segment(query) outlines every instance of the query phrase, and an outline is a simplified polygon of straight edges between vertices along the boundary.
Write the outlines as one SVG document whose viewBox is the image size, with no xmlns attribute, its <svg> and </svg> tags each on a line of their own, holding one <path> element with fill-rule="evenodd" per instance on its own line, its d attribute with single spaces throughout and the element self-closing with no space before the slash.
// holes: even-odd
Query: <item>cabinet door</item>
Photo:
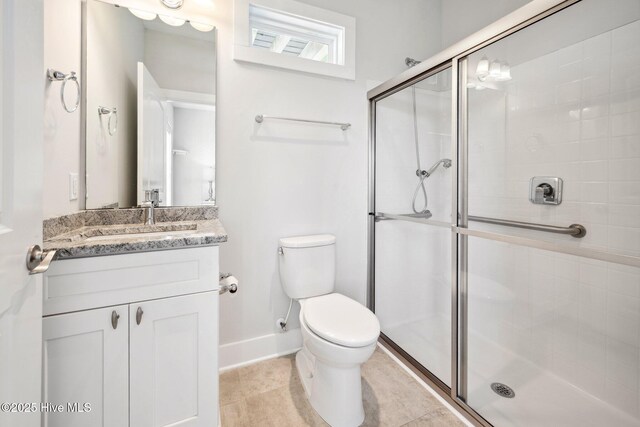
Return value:
<svg viewBox="0 0 640 427">
<path fill-rule="evenodd" d="M 128 425 L 128 305 L 118 306 L 43 318 L 43 402 L 63 406 L 62 412 L 52 412 L 51 408 L 43 414 L 43 426 L 48 427 L 82 427 L 91 426 L 120 427 Z M 115 327 L 112 318 L 113 312 L 120 316 Z M 86 402 L 90 407 L 83 406 Z"/>
<path fill-rule="evenodd" d="M 210 427 L 218 425 L 218 363 L 217 356 L 218 334 L 218 292 L 206 292 L 197 294 L 139 303 L 130 305 L 130 423 L 131 427 L 190 426 Z"/>
</svg>

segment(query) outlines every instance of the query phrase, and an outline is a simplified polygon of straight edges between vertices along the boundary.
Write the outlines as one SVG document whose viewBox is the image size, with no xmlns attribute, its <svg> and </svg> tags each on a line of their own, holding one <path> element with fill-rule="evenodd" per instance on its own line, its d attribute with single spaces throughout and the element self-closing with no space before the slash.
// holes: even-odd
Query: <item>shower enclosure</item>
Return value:
<svg viewBox="0 0 640 427">
<path fill-rule="evenodd" d="M 497 23 L 437 55 L 370 91 L 369 305 L 380 318 L 383 340 L 418 370 L 447 398 L 480 425 L 511 426 L 640 426 L 640 0 L 595 0 L 567 1 L 535 0 Z"/>
</svg>

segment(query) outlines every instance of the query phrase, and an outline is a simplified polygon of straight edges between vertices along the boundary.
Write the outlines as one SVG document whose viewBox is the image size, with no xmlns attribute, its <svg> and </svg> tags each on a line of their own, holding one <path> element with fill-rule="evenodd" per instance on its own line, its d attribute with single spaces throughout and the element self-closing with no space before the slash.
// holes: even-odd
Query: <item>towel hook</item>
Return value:
<svg viewBox="0 0 640 427">
<path fill-rule="evenodd" d="M 107 125 L 108 132 L 110 136 L 114 136 L 117 130 L 118 126 L 118 121 L 117 108 L 115 107 L 111 108 L 100 106 L 98 108 L 98 113 L 101 119 L 103 115 L 108 115 L 109 117 Z M 112 129 L 112 118 L 115 117 L 115 124 Z"/>
<path fill-rule="evenodd" d="M 64 74 L 63 72 L 55 70 L 51 68 L 47 70 L 47 76 L 50 81 L 62 81 L 60 93 L 60 97 L 63 107 L 68 113 L 72 113 L 76 111 L 80 103 L 81 94 L 80 85 L 77 78 L 76 72 L 72 71 L 68 74 Z M 64 94 L 66 85 L 69 80 L 75 82 L 77 95 L 75 104 L 73 107 L 69 108 L 66 103 Z"/>
</svg>

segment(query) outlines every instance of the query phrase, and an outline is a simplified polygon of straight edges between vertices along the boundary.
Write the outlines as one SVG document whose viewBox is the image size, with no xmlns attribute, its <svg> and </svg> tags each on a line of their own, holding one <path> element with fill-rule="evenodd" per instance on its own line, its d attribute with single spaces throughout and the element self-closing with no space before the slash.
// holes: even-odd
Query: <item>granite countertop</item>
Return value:
<svg viewBox="0 0 640 427">
<path fill-rule="evenodd" d="M 104 209 L 83 211 L 78 213 L 45 220 L 43 225 L 44 237 L 44 251 L 57 250 L 56 259 L 62 259 L 120 254 L 213 245 L 226 242 L 228 237 L 218 217 L 217 207 L 199 207 L 156 208 L 155 213 L 156 221 L 154 225 L 143 225 L 143 212 L 142 208 L 120 209 Z"/>
</svg>

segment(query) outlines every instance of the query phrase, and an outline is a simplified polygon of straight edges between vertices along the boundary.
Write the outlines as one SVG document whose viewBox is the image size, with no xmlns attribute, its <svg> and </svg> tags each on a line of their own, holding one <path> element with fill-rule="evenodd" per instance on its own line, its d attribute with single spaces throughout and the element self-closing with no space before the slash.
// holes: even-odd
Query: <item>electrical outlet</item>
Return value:
<svg viewBox="0 0 640 427">
<path fill-rule="evenodd" d="M 69 199 L 70 201 L 77 200 L 78 198 L 78 190 L 79 184 L 78 173 L 69 173 Z"/>
</svg>

